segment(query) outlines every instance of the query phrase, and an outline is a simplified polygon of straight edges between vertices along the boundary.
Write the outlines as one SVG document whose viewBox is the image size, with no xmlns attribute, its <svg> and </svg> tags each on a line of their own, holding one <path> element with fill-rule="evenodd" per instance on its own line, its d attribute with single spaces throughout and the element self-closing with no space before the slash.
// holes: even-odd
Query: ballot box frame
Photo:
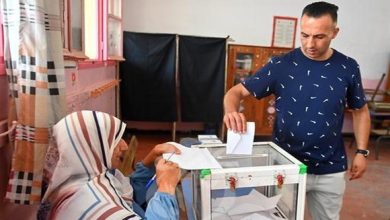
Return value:
<svg viewBox="0 0 390 220">
<path fill-rule="evenodd" d="M 304 220 L 304 211 L 305 203 L 307 168 L 305 165 L 273 142 L 254 142 L 252 146 L 263 145 L 268 145 L 290 161 L 291 164 L 244 167 L 231 168 L 213 169 L 207 169 L 195 171 L 191 171 L 192 193 L 192 210 L 195 219 L 207 220 L 211 219 L 211 191 L 219 189 L 227 189 L 227 176 L 234 176 L 239 179 L 237 187 L 240 188 L 241 186 L 250 187 L 273 186 L 277 185 L 277 182 L 275 178 L 276 174 L 284 174 L 284 184 L 298 184 L 297 190 L 296 211 L 295 219 L 300 220 Z M 198 194 L 194 186 L 196 186 L 195 181 L 199 181 L 200 187 L 200 199 L 201 205 L 200 216 L 198 216 L 197 211 Z M 217 148 L 226 147 L 226 144 L 205 144 L 203 145 L 192 145 L 192 147 L 203 148 Z M 249 174 L 252 178 L 247 178 Z"/>
</svg>

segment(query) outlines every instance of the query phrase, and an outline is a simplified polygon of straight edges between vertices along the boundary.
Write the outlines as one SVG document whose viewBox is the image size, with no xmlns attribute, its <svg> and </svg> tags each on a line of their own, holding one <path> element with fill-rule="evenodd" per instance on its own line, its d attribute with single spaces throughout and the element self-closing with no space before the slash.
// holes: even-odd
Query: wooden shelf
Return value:
<svg viewBox="0 0 390 220">
<path fill-rule="evenodd" d="M 228 65 L 227 84 L 227 89 L 229 89 L 247 77 L 255 73 L 257 70 L 265 65 L 271 57 L 285 53 L 292 49 L 283 48 L 265 47 L 246 45 L 229 45 Z M 248 97 L 242 102 L 243 112 L 245 114 L 247 121 L 254 121 L 256 125 L 255 135 L 262 135 L 267 136 L 272 134 L 274 119 L 275 119 L 274 96 L 270 96 L 259 100 L 253 97 Z"/>
</svg>

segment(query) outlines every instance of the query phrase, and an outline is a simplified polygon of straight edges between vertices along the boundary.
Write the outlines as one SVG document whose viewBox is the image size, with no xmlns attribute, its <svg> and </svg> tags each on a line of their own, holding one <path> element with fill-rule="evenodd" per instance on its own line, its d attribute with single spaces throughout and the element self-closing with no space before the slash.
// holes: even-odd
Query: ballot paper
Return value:
<svg viewBox="0 0 390 220">
<path fill-rule="evenodd" d="M 270 210 L 253 213 L 249 213 L 238 215 L 230 216 L 227 214 L 216 212 L 212 212 L 212 214 L 211 215 L 213 220 L 224 220 L 228 219 L 233 220 L 286 220 L 286 218 L 285 218 L 279 214 L 278 213 L 279 211 L 275 209 L 271 210 Z"/>
<path fill-rule="evenodd" d="M 254 141 L 255 123 L 253 122 L 247 122 L 247 132 L 243 134 L 233 132 L 232 130 L 229 130 L 227 134 L 227 139 L 226 154 L 243 154 L 248 155 L 252 154 L 253 142 Z"/>
<path fill-rule="evenodd" d="M 178 164 L 181 169 L 190 170 L 211 169 L 218 168 L 222 168 L 220 164 L 217 161 L 211 154 L 207 148 L 189 148 L 175 142 L 167 142 L 177 147 L 181 152 L 181 154 L 173 154 L 170 158 L 169 160 Z M 166 159 L 172 154 L 170 153 L 166 153 L 162 155 L 165 160 Z"/>
<path fill-rule="evenodd" d="M 281 194 L 268 198 L 261 193 L 256 190 L 251 190 L 249 194 L 241 196 L 233 197 L 223 197 L 212 199 L 212 208 L 213 212 L 224 214 L 229 216 L 246 214 L 251 213 L 270 210 L 276 208 L 277 204 L 281 197 Z"/>
<path fill-rule="evenodd" d="M 266 216 L 256 213 L 252 213 L 254 214 L 251 214 L 240 219 L 243 220 L 267 220 L 271 219 L 266 217 Z"/>
</svg>

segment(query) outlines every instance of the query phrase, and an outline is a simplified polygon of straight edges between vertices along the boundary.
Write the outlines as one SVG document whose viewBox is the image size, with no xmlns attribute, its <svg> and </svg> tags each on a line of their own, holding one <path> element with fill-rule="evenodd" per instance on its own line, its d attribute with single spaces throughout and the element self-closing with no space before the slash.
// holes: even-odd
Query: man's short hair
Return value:
<svg viewBox="0 0 390 220">
<path fill-rule="evenodd" d="M 322 2 L 315 2 L 308 5 L 304 8 L 302 12 L 302 16 L 305 15 L 316 18 L 320 17 L 324 15 L 329 14 L 334 22 L 337 23 L 337 16 L 338 6 L 337 6 L 333 4 L 321 1 Z"/>
</svg>

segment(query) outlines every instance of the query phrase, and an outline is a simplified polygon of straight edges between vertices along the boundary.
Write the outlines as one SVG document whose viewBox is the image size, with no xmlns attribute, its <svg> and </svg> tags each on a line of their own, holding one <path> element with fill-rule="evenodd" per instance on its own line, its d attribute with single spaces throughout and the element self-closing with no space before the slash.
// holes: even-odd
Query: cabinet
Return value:
<svg viewBox="0 0 390 220">
<path fill-rule="evenodd" d="M 262 67 L 274 56 L 284 54 L 292 49 L 286 48 L 278 48 L 242 45 L 229 45 L 228 60 L 227 84 L 227 90 L 243 80 L 247 77 L 255 73 L 258 69 Z M 248 121 L 254 121 L 256 125 L 255 135 L 271 135 L 275 116 L 275 110 L 274 105 L 275 103 L 274 98 L 272 95 L 259 100 L 253 97 L 248 97 L 244 99 L 240 108 L 245 115 Z"/>
</svg>

